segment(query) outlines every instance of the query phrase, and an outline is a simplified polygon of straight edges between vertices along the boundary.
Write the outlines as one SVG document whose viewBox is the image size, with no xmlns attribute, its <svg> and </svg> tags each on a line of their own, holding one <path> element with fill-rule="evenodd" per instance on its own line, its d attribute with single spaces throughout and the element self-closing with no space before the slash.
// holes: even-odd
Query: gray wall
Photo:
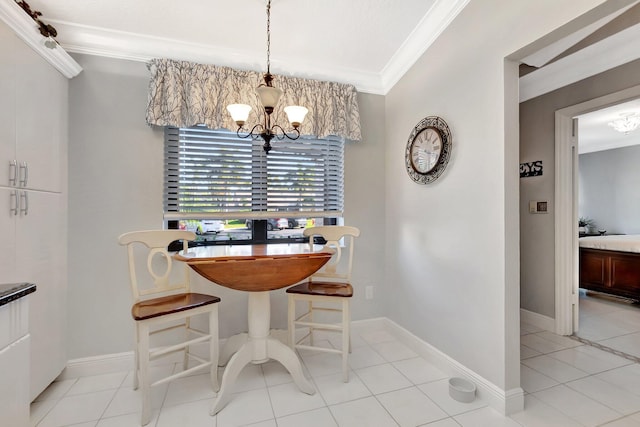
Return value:
<svg viewBox="0 0 640 427">
<path fill-rule="evenodd" d="M 549 93 L 520 104 L 520 162 L 543 161 L 544 171 L 543 176 L 520 179 L 520 206 L 521 308 L 555 319 L 555 286 L 554 273 L 555 269 L 554 232 L 554 167 L 555 111 L 640 84 L 640 61 L 635 61 Z M 530 200 L 549 201 L 549 214 L 529 214 L 528 205 Z"/>
<path fill-rule="evenodd" d="M 548 0 L 531 2 L 507 2 L 499 0 L 472 0 L 387 95 L 386 115 L 387 129 L 387 207 L 386 216 L 388 279 L 394 289 L 389 302 L 389 317 L 441 351 L 502 389 L 509 390 L 519 387 L 519 300 L 518 203 L 517 66 L 504 59 L 601 2 L 560 2 Z M 448 123 L 454 136 L 452 156 L 446 172 L 432 185 L 418 185 L 411 181 L 404 170 L 404 154 L 409 133 L 419 120 L 430 115 L 442 116 Z"/>
<path fill-rule="evenodd" d="M 125 250 L 117 244 L 117 236 L 127 231 L 162 227 L 163 133 L 146 125 L 145 116 L 149 75 L 144 63 L 81 55 L 74 55 L 84 71 L 70 82 L 69 207 L 69 358 L 74 359 L 130 351 L 133 344 L 133 327 L 129 312 L 131 302 Z M 384 211 L 385 202 L 383 189 L 385 180 L 384 149 L 384 97 L 362 93 L 359 98 L 363 137 L 363 142 L 346 144 L 345 223 L 358 226 L 362 232 L 357 244 L 353 279 L 357 286 L 371 285 L 375 287 L 374 300 L 364 300 L 364 291 L 357 293 L 352 303 L 352 315 L 354 320 L 382 316 L 387 285 L 384 281 L 383 250 L 385 243 L 383 215 L 371 213 Z M 222 338 L 246 329 L 246 295 L 210 284 L 196 276 L 196 290 L 212 292 L 223 299 L 220 309 L 220 333 Z M 275 327 L 286 328 L 286 301 L 283 292 L 272 292 L 272 320 Z"/>
<path fill-rule="evenodd" d="M 594 220 L 597 229 L 604 229 L 611 234 L 640 234 L 640 145 L 583 154 L 579 156 L 579 209 L 580 215 Z"/>
</svg>

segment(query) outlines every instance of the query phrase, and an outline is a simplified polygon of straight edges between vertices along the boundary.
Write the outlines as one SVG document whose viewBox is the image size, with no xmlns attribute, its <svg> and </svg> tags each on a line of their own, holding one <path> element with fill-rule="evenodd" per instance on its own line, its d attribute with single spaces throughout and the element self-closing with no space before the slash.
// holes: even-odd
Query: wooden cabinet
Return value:
<svg viewBox="0 0 640 427">
<path fill-rule="evenodd" d="M 607 293 L 633 299 L 640 300 L 640 254 L 587 248 L 580 248 L 579 255 L 579 286 L 585 289 Z"/>
<path fill-rule="evenodd" d="M 46 60 L 19 38 L 4 22 L 0 22 L 0 229 L 3 239 L 3 254 L 0 258 L 0 283 L 29 282 L 36 284 L 38 290 L 30 298 L 29 321 L 31 333 L 29 361 L 30 396 L 32 400 L 56 378 L 66 365 L 66 289 L 67 285 L 66 246 L 67 229 L 66 224 L 66 170 L 68 115 L 68 80 Z"/>
</svg>

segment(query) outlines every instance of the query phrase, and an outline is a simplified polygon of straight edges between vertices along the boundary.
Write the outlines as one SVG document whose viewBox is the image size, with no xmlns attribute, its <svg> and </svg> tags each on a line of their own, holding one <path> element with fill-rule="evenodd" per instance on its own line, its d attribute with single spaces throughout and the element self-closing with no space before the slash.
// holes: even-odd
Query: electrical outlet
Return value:
<svg viewBox="0 0 640 427">
<path fill-rule="evenodd" d="M 365 291 L 365 297 L 368 301 L 369 300 L 373 299 L 373 286 L 366 286 Z"/>
</svg>

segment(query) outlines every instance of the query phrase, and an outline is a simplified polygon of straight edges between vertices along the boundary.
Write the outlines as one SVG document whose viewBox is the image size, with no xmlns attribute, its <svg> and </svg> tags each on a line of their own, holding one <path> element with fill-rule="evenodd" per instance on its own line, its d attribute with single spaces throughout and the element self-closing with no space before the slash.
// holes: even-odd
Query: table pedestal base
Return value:
<svg viewBox="0 0 640 427">
<path fill-rule="evenodd" d="M 248 309 L 248 325 L 249 333 L 230 337 L 221 353 L 220 362 L 221 366 L 227 365 L 224 371 L 220 389 L 210 411 L 210 415 L 215 415 L 228 403 L 230 396 L 230 387 L 234 384 L 237 376 L 248 363 L 261 364 L 273 359 L 281 363 L 292 375 L 294 382 L 301 391 L 311 395 L 315 393 L 315 388 L 304 376 L 299 358 L 293 350 L 278 340 L 270 336 L 270 305 L 269 292 L 250 292 L 249 296 Z"/>
</svg>

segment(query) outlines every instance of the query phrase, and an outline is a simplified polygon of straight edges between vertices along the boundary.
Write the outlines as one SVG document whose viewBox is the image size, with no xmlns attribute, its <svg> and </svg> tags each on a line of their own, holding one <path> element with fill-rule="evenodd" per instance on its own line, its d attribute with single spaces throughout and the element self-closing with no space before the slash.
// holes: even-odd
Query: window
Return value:
<svg viewBox="0 0 640 427">
<path fill-rule="evenodd" d="M 262 149 L 263 140 L 241 139 L 233 132 L 222 130 L 212 130 L 199 126 L 191 128 L 165 127 L 165 176 L 164 217 L 170 226 L 189 229 L 197 233 L 201 242 L 215 243 L 265 241 L 269 239 L 280 239 L 284 241 L 300 238 L 304 227 L 341 216 L 343 211 L 344 145 L 341 141 L 326 139 L 305 139 L 277 141 L 268 155 Z"/>
</svg>

